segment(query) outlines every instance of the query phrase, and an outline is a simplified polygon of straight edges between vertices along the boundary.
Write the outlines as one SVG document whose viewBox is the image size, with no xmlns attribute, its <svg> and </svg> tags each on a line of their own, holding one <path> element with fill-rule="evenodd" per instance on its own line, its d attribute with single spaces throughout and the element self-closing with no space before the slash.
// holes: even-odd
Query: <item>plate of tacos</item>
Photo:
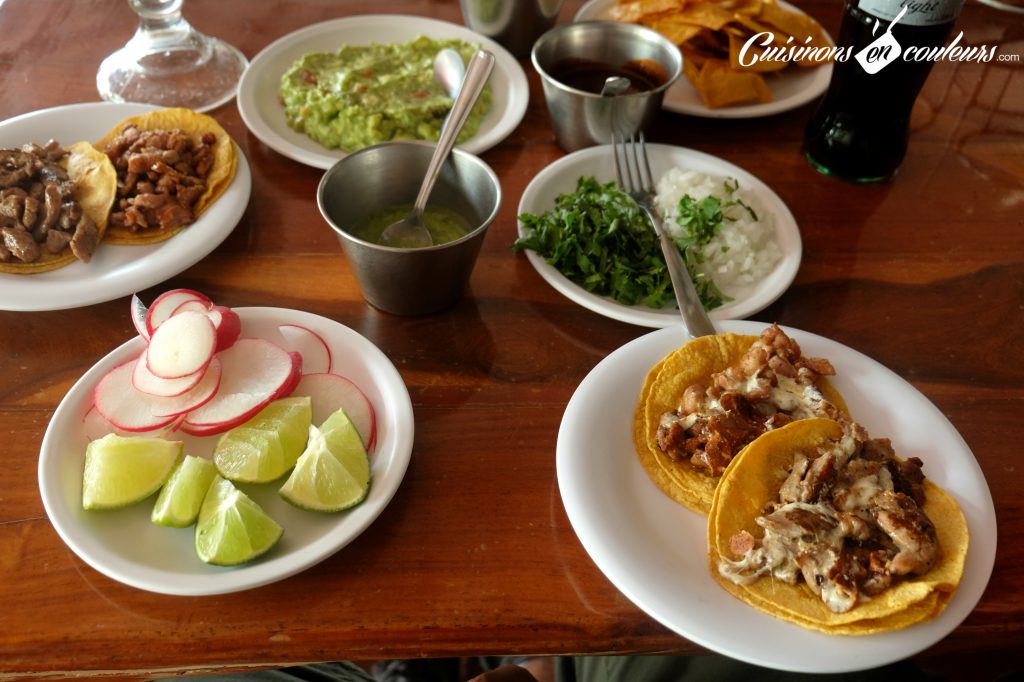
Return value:
<svg viewBox="0 0 1024 682">
<path fill-rule="evenodd" d="M 162 109 L 142 104 L 78 103 L 34 112 L 0 122 L 0 166 L 0 309 L 34 311 L 74 308 L 111 300 L 159 283 L 198 262 L 220 244 L 235 227 L 247 207 L 252 179 L 246 159 L 229 135 L 211 117 L 184 109 Z"/>
<path fill-rule="evenodd" d="M 911 656 L 945 637 L 970 613 L 982 595 L 992 571 L 996 546 L 995 511 L 985 478 L 969 447 L 945 416 L 914 387 L 876 361 L 840 343 L 806 332 L 753 321 L 720 321 L 720 335 L 690 341 L 680 326 L 661 329 L 628 343 L 602 360 L 579 386 L 565 410 L 557 441 L 557 479 L 569 519 L 591 558 L 620 591 L 654 619 L 703 647 L 753 664 L 796 672 L 837 673 L 879 666 Z"/>
</svg>

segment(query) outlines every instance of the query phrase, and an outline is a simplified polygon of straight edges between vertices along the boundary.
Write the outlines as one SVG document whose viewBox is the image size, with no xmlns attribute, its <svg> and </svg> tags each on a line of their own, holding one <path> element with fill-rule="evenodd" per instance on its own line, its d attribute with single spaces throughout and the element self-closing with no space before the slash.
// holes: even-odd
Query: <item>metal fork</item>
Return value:
<svg viewBox="0 0 1024 682">
<path fill-rule="evenodd" d="M 677 303 L 685 328 L 692 338 L 716 334 L 717 332 L 699 300 L 695 287 L 678 248 L 665 231 L 662 220 L 654 205 L 654 182 L 647 154 L 643 133 L 639 134 L 638 142 L 632 134 L 627 141 L 616 132 L 613 136 L 613 150 L 618 184 L 633 199 L 649 218 L 659 239 L 666 262 Z"/>
</svg>

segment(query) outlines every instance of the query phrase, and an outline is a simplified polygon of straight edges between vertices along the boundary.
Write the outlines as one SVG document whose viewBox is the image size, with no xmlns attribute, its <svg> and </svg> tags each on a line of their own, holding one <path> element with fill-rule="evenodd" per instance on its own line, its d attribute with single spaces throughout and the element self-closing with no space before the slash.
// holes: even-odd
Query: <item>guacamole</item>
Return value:
<svg viewBox="0 0 1024 682">
<path fill-rule="evenodd" d="M 435 40 L 422 36 L 404 44 L 345 45 L 336 52 L 315 52 L 304 55 L 282 76 L 280 91 L 288 125 L 328 148 L 338 148 L 350 152 L 375 144 L 396 139 L 437 140 L 452 101 L 433 80 L 433 64 L 436 54 L 443 48 L 452 48 L 460 53 L 467 64 L 478 47 L 456 39 Z M 459 138 L 460 143 L 474 135 L 491 106 L 492 92 L 488 84 L 474 107 Z"/>
<path fill-rule="evenodd" d="M 424 208 L 423 221 L 435 245 L 442 244 L 457 240 L 472 231 L 473 227 L 467 219 L 456 211 L 440 206 L 429 204 Z M 383 232 L 390 225 L 408 216 L 413 207 L 411 203 L 387 208 L 375 213 L 365 222 L 351 232 L 353 236 L 368 242 L 379 243 Z"/>
</svg>

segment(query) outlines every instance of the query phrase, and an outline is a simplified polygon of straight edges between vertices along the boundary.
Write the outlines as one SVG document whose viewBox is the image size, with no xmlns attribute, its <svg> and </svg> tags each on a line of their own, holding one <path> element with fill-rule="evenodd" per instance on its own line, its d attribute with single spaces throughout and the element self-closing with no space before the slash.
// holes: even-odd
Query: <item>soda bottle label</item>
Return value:
<svg viewBox="0 0 1024 682">
<path fill-rule="evenodd" d="M 903 25 L 916 26 L 928 26 L 946 23 L 954 21 L 960 13 L 964 0 L 859 0 L 858 8 L 882 20 L 893 21 L 905 7 L 906 13 L 900 18 L 899 23 Z"/>
</svg>

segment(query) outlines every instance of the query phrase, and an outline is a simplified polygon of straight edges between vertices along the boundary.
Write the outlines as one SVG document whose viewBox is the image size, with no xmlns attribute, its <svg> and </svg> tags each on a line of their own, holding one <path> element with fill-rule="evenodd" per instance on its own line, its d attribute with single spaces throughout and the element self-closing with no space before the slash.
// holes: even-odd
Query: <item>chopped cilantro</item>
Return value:
<svg viewBox="0 0 1024 682">
<path fill-rule="evenodd" d="M 539 215 L 523 214 L 518 217 L 525 227 L 524 235 L 513 243 L 514 250 L 532 249 L 569 279 L 591 293 L 609 297 L 626 305 L 641 304 L 658 309 L 674 299 L 671 283 L 658 238 L 646 216 L 630 197 L 612 182 L 600 184 L 591 176 L 580 177 L 575 192 L 557 196 L 554 209 Z M 693 279 L 704 308 L 710 310 L 727 300 L 710 279 L 698 274 Z M 705 200 L 697 202 L 712 215 L 696 219 L 709 230 L 716 214 L 721 225 L 721 207 L 716 198 L 713 205 Z M 693 267 L 687 258 L 688 267 L 693 277 Z M 679 245 L 686 259 L 686 249 Z"/>
</svg>

